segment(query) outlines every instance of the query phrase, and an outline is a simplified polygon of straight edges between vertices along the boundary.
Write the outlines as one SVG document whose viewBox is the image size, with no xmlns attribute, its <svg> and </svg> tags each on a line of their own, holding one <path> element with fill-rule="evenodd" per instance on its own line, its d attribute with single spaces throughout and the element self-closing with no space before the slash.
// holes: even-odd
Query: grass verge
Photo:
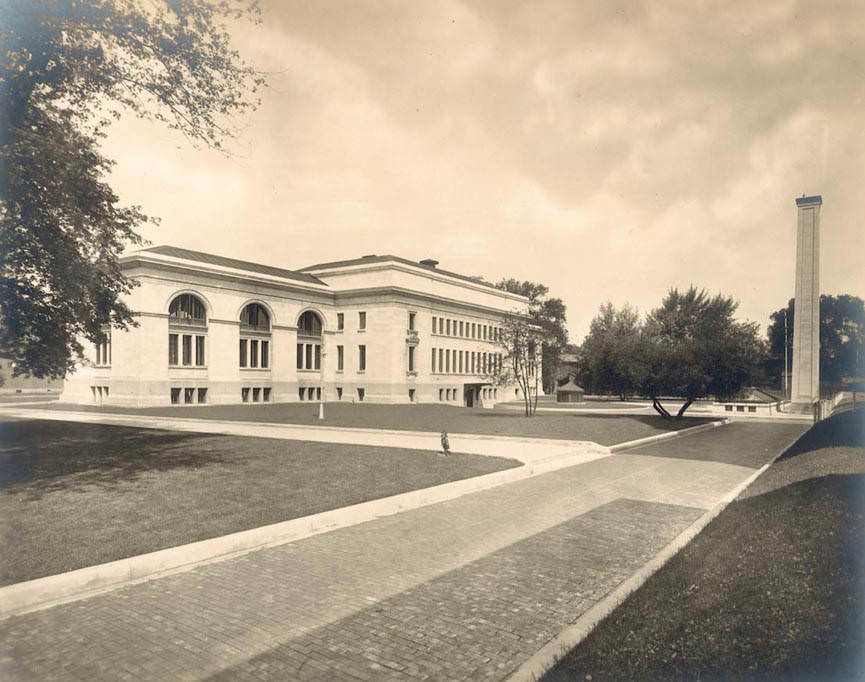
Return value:
<svg viewBox="0 0 865 682">
<path fill-rule="evenodd" d="M 865 415 L 860 411 L 837 415 L 810 430 L 685 548 L 629 598 L 542 679 L 546 680 L 727 680 L 731 679 L 836 680 L 865 679 L 865 550 Z"/>
<path fill-rule="evenodd" d="M 326 420 L 318 421 L 318 403 L 276 403 L 272 404 L 217 405 L 196 407 L 130 408 L 85 406 L 61 404 L 40 407 L 53 409 L 143 415 L 329 426 L 475 434 L 591 441 L 605 445 L 612 445 L 664 432 L 686 428 L 711 421 L 705 418 L 687 417 L 681 420 L 667 420 L 655 414 L 624 415 L 612 414 L 538 413 L 529 419 L 517 411 L 456 408 L 442 405 L 393 405 L 329 403 L 325 407 Z"/>
<path fill-rule="evenodd" d="M 519 462 L 502 458 L 455 454 L 445 457 L 432 452 L 152 430 L 78 423 L 20 420 L 0 423 L 0 585 L 15 583 L 321 512 L 370 500 L 519 466 Z"/>
</svg>

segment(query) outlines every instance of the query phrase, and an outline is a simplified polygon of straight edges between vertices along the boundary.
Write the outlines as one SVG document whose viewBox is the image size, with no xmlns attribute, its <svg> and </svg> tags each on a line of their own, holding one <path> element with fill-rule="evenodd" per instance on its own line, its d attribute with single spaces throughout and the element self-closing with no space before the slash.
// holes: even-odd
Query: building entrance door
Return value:
<svg viewBox="0 0 865 682">
<path fill-rule="evenodd" d="M 473 384 L 464 384 L 464 402 L 465 406 L 470 408 L 475 406 L 477 399 L 478 393 L 477 393 L 479 385 Z"/>
</svg>

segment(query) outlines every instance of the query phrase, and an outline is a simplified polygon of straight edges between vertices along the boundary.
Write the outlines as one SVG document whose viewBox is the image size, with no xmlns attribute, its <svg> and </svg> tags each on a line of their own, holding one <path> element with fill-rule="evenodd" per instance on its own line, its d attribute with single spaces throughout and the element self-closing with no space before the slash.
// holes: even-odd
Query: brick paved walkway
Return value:
<svg viewBox="0 0 865 682">
<path fill-rule="evenodd" d="M 724 463 L 623 454 L 333 532 L 76 602 L 0 621 L 0 678 L 14 680 L 93 679 L 308 679 L 431 679 L 502 678 L 662 547 L 754 469 Z"/>
</svg>

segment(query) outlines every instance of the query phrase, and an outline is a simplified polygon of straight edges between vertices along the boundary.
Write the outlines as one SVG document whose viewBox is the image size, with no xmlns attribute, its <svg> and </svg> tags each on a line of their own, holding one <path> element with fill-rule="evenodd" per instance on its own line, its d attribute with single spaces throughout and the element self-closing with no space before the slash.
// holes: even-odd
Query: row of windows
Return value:
<svg viewBox="0 0 865 682">
<path fill-rule="evenodd" d="M 501 341 L 501 328 L 490 325 L 434 316 L 432 318 L 432 333 L 434 334 L 480 340 L 497 341 Z"/>
<path fill-rule="evenodd" d="M 207 402 L 207 388 L 183 387 L 170 387 L 170 398 L 171 404 L 193 404 L 198 403 L 202 404 Z"/>
<path fill-rule="evenodd" d="M 270 340 L 241 338 L 239 344 L 239 366 L 242 368 L 260 368 L 264 369 L 269 368 L 270 356 Z"/>
<path fill-rule="evenodd" d="M 206 365 L 205 350 L 205 336 L 200 335 L 169 333 L 169 339 L 168 356 L 169 366 L 193 366 L 202 367 Z"/>
<path fill-rule="evenodd" d="M 242 402 L 270 402 L 271 394 L 271 387 L 241 387 L 241 398 Z"/>
<path fill-rule="evenodd" d="M 502 366 L 502 354 L 494 353 L 435 348 L 431 350 L 431 373 L 481 374 L 485 375 L 498 373 Z"/>
<path fill-rule="evenodd" d="M 366 371 L 367 365 L 366 345 L 357 345 L 357 367 L 359 372 L 362 372 Z M 345 350 L 343 345 L 337 345 L 337 371 L 340 372 L 344 371 L 345 363 Z"/>
<path fill-rule="evenodd" d="M 450 402 L 458 400 L 458 389 L 454 388 L 439 388 L 439 402 Z M 498 399 L 498 389 L 492 387 L 480 388 L 480 397 L 486 400 L 491 398 L 494 399 Z"/>
<path fill-rule="evenodd" d="M 111 366 L 111 349 L 110 334 L 103 343 L 96 344 L 96 358 L 95 365 L 100 367 Z"/>
<path fill-rule="evenodd" d="M 92 400 L 95 402 L 101 402 L 105 398 L 107 399 L 109 396 L 109 386 L 90 386 L 92 395 Z"/>
<path fill-rule="evenodd" d="M 358 330 L 362 331 L 366 329 L 366 311 L 358 311 Z M 337 313 L 337 330 L 342 331 L 345 329 L 345 320 L 344 313 Z"/>
</svg>

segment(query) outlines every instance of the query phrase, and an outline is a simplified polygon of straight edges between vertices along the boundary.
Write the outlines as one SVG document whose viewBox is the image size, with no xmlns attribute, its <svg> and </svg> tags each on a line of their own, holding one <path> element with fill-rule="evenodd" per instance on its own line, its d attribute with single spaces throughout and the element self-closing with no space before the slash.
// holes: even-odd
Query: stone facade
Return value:
<svg viewBox="0 0 865 682">
<path fill-rule="evenodd" d="M 138 326 L 127 331 L 111 330 L 109 342 L 90 348 L 86 359 L 66 381 L 61 401 L 140 406 L 180 404 L 225 404 L 247 402 L 291 402 L 320 399 L 385 403 L 430 402 L 487 407 L 518 394 L 514 386 L 494 386 L 489 379 L 491 363 L 500 361 L 501 348 L 494 339 L 505 315 L 526 310 L 527 299 L 438 268 L 433 260 L 419 263 L 392 256 L 371 256 L 288 271 L 172 247 L 153 247 L 120 259 L 125 273 L 139 282 L 127 302 L 136 313 Z M 258 324 L 243 312 L 252 304 L 263 311 Z"/>
</svg>

